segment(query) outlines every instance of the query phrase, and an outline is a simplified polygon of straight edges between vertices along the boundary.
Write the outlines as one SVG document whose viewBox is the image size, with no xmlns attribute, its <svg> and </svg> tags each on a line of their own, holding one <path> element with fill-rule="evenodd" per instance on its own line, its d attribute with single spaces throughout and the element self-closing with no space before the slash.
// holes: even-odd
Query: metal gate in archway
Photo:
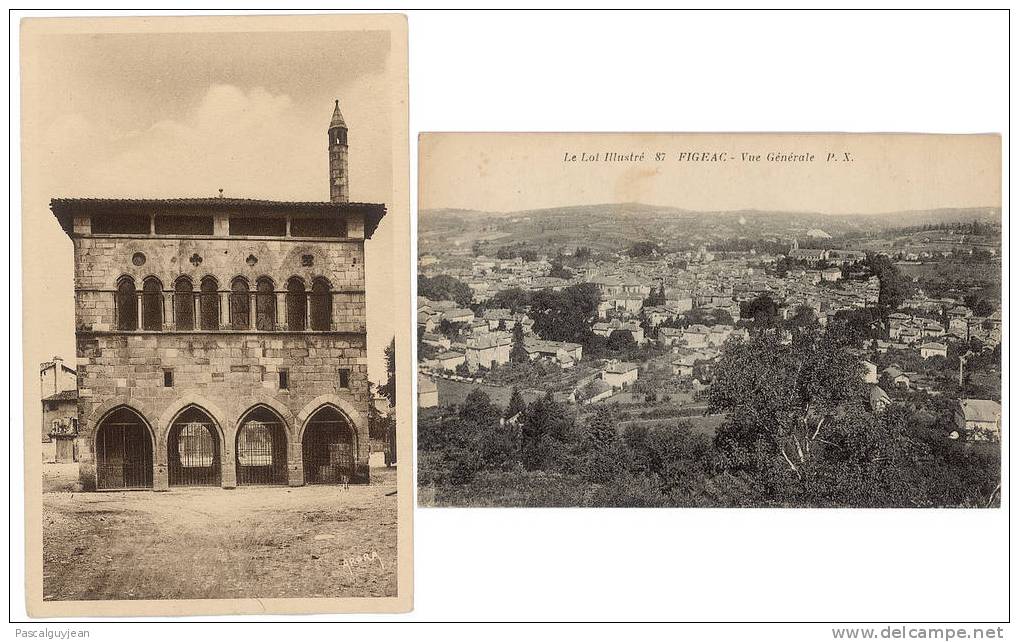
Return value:
<svg viewBox="0 0 1019 642">
<path fill-rule="evenodd" d="M 317 411 L 308 422 L 302 441 L 303 462 L 305 481 L 309 484 L 319 484 L 342 483 L 351 479 L 354 473 L 354 452 L 355 444 L 353 428 L 343 415 L 334 408 L 326 407 Z"/>
<path fill-rule="evenodd" d="M 122 408 L 115 411 L 102 421 L 96 433 L 96 468 L 98 489 L 118 489 L 149 488 L 153 487 L 153 454 L 151 433 L 148 427 L 137 413 L 127 408 Z"/>
<path fill-rule="evenodd" d="M 239 485 L 284 485 L 288 483 L 287 464 L 287 434 L 283 423 L 271 412 L 260 407 L 248 414 L 237 433 L 236 456 L 237 481 Z"/>
<path fill-rule="evenodd" d="M 167 442 L 167 453 L 169 486 L 218 486 L 221 482 L 221 449 L 216 426 L 209 415 L 197 407 L 191 407 L 180 414 L 171 426 Z"/>
</svg>

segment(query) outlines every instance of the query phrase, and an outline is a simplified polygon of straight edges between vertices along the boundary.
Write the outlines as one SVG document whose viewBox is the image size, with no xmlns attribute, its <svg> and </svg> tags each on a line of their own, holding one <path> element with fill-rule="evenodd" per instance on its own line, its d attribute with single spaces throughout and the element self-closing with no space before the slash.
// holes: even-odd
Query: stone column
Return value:
<svg viewBox="0 0 1019 642">
<path fill-rule="evenodd" d="M 305 296 L 305 330 L 311 330 L 311 293 L 306 291 Z"/>
<path fill-rule="evenodd" d="M 257 309 L 257 290 L 251 292 L 249 295 L 249 311 L 248 328 L 252 330 L 256 329 Z"/>
<path fill-rule="evenodd" d="M 223 431 L 227 433 L 226 438 L 227 443 L 222 444 L 221 453 L 221 486 L 225 489 L 231 489 L 236 488 L 237 484 L 236 457 L 233 443 L 229 443 L 231 440 L 229 435 L 230 431 Z"/>
<path fill-rule="evenodd" d="M 224 329 L 229 328 L 229 314 L 228 316 L 229 297 L 228 293 L 220 291 L 219 294 L 219 325 L 220 329 Z"/>
<path fill-rule="evenodd" d="M 168 302 L 169 298 L 164 291 L 161 295 L 162 319 L 163 330 L 172 330 L 172 305 L 169 306 L 169 314 L 168 311 Z"/>
<path fill-rule="evenodd" d="M 199 294 L 192 294 L 194 311 L 193 328 L 195 330 L 202 330 L 202 296 Z"/>
<path fill-rule="evenodd" d="M 157 492 L 169 491 L 167 466 L 165 461 L 154 464 L 153 485 L 153 490 Z"/>
<path fill-rule="evenodd" d="M 286 300 L 284 292 L 275 292 L 276 302 L 276 329 L 281 330 L 285 330 L 289 329 L 286 319 Z"/>
<path fill-rule="evenodd" d="M 288 486 L 304 486 L 303 456 L 303 450 L 300 442 L 288 442 Z M 300 427 L 295 426 L 295 431 Z"/>
<path fill-rule="evenodd" d="M 153 491 L 166 491 L 169 489 L 168 478 L 168 472 L 166 444 L 160 443 L 158 427 L 153 427 L 156 434 L 156 445 L 153 454 L 153 462 L 154 466 L 153 475 Z"/>
<path fill-rule="evenodd" d="M 143 304 L 144 304 L 142 291 L 136 294 L 137 299 L 136 304 L 137 328 L 139 331 L 143 329 Z"/>
<path fill-rule="evenodd" d="M 90 491 L 97 489 L 97 471 L 95 457 L 91 440 L 84 424 L 79 424 L 79 435 L 76 439 L 79 451 L 79 482 L 83 490 Z"/>
</svg>

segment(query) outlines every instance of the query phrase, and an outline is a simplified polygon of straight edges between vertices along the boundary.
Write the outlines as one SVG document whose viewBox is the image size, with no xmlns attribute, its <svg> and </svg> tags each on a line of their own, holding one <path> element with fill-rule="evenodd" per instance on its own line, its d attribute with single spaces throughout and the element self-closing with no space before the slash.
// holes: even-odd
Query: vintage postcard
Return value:
<svg viewBox="0 0 1019 642">
<path fill-rule="evenodd" d="M 412 501 L 409 187 L 406 19 L 398 15 L 73 19 L 28 19 L 22 22 L 23 250 L 28 613 L 33 617 L 409 611 L 412 592 Z"/>
<path fill-rule="evenodd" d="M 998 507 L 1001 477 L 1003 300 L 1000 136 L 994 135 L 838 134 L 434 134 L 420 136 L 417 320 L 419 503 L 428 506 L 805 507 Z"/>
</svg>

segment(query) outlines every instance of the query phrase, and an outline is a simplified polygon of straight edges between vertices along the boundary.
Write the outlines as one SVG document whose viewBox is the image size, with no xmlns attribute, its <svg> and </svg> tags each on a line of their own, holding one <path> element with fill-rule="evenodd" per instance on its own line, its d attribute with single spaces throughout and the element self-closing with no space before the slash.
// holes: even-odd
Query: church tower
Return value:
<svg viewBox="0 0 1019 642">
<path fill-rule="evenodd" d="M 348 153 L 347 134 L 347 127 L 341 113 L 338 100 L 336 100 L 334 110 L 328 131 L 329 141 L 330 201 L 336 203 L 349 203 Z"/>
</svg>

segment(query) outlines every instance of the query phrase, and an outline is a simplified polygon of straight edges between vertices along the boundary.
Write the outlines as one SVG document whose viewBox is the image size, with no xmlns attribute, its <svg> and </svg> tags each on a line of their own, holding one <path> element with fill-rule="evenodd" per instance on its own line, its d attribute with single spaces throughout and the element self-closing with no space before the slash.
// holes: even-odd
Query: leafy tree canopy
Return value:
<svg viewBox="0 0 1019 642">
<path fill-rule="evenodd" d="M 454 277 L 447 275 L 440 275 L 430 278 L 423 275 L 418 275 L 418 294 L 434 301 L 450 300 L 455 302 L 461 307 L 467 308 L 471 303 L 473 296 L 472 292 L 468 286 Z"/>
</svg>

